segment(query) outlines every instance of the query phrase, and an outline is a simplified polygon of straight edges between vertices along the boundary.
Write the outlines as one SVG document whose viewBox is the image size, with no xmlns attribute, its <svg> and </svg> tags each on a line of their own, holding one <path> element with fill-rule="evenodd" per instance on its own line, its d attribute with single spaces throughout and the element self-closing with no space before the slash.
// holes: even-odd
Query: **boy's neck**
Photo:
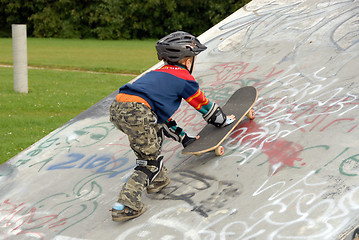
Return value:
<svg viewBox="0 0 359 240">
<path fill-rule="evenodd" d="M 182 64 L 178 63 L 166 63 L 166 65 L 174 66 L 182 68 L 188 70 L 186 66 Z"/>
</svg>

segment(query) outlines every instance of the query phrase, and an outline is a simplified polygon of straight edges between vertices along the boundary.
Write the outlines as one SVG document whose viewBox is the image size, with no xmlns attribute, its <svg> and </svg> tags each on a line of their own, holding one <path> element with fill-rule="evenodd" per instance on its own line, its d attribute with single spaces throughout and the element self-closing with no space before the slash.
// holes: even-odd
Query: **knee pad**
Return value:
<svg viewBox="0 0 359 240">
<path fill-rule="evenodd" d="M 163 156 L 161 156 L 156 159 L 158 160 L 136 160 L 137 165 L 135 168 L 135 170 L 141 171 L 145 173 L 148 177 L 147 184 L 147 186 L 151 184 L 152 182 L 157 176 L 161 170 L 163 165 Z M 145 166 L 154 166 L 158 168 L 154 171 L 152 171 Z"/>
</svg>

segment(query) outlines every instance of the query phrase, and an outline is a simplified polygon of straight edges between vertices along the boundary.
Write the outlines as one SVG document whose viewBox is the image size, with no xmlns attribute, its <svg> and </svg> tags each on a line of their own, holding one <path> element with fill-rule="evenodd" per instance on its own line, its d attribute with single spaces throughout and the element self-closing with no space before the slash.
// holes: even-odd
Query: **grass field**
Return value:
<svg viewBox="0 0 359 240">
<path fill-rule="evenodd" d="M 14 93 L 13 88 L 13 68 L 0 67 L 0 163 L 4 162 L 42 138 L 105 97 L 135 77 L 116 74 L 77 72 L 69 71 L 73 69 L 114 72 L 139 74 L 158 62 L 154 50 L 154 41 L 150 40 L 142 41 L 118 41 L 81 40 L 41 39 L 29 39 L 28 46 L 28 65 L 46 67 L 42 70 L 34 69 L 28 69 L 29 89 L 29 94 Z M 11 39 L 0 39 L 0 64 L 12 64 L 12 53 Z M 57 68 L 66 69 L 66 71 L 58 71 L 50 68 Z"/>
<path fill-rule="evenodd" d="M 104 41 L 92 39 L 78 40 L 80 39 L 47 39 L 29 38 L 27 43 L 28 57 L 28 65 L 52 68 L 77 69 L 106 72 L 125 73 L 132 73 L 137 74 L 143 72 L 158 62 L 155 47 L 155 40 L 106 40 Z M 0 64 L 12 64 L 12 39 L 8 38 L 0 38 Z"/>
</svg>

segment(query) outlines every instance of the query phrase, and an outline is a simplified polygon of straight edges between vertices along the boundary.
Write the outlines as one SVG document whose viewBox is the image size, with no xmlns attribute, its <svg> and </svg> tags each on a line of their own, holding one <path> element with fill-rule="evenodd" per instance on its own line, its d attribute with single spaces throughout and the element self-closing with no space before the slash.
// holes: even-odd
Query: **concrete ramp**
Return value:
<svg viewBox="0 0 359 240">
<path fill-rule="evenodd" d="M 109 96 L 6 163 L 0 166 L 0 239 L 52 239 L 57 240 L 80 239 L 207 240 L 299 239 L 318 240 L 355 239 L 354 231 L 359 232 L 359 107 L 359 2 L 355 0 L 332 1 L 328 0 L 254 0 L 202 35 L 200 39 L 209 49 L 199 55 L 194 75 L 210 99 L 222 105 L 237 88 L 254 85 L 259 91 L 259 97 L 255 106 L 256 116 L 254 121 L 244 120 L 224 143 L 226 154 L 220 158 L 211 152 L 198 157 L 181 155 L 182 146 L 168 139 L 164 144 L 163 151 L 171 180 L 170 185 L 159 194 L 143 194 L 143 202 L 149 207 L 142 217 L 123 223 L 112 222 L 109 212 L 122 186 L 134 168 L 135 158 L 129 147 L 126 137 L 109 122 L 107 110 L 116 93 Z M 191 134 L 197 134 L 205 123 L 199 114 L 184 102 L 174 118 Z"/>
</svg>

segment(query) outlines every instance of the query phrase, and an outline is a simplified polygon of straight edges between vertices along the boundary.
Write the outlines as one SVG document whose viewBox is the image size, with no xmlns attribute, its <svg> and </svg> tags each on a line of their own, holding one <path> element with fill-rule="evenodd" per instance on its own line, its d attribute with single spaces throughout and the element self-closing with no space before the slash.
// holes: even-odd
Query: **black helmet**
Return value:
<svg viewBox="0 0 359 240">
<path fill-rule="evenodd" d="M 177 31 L 166 36 L 159 40 L 156 44 L 157 55 L 159 60 L 163 60 L 175 63 L 182 59 L 182 58 L 194 56 L 198 55 L 202 51 L 208 48 L 199 42 L 197 38 L 190 34 L 182 31 Z"/>
</svg>

